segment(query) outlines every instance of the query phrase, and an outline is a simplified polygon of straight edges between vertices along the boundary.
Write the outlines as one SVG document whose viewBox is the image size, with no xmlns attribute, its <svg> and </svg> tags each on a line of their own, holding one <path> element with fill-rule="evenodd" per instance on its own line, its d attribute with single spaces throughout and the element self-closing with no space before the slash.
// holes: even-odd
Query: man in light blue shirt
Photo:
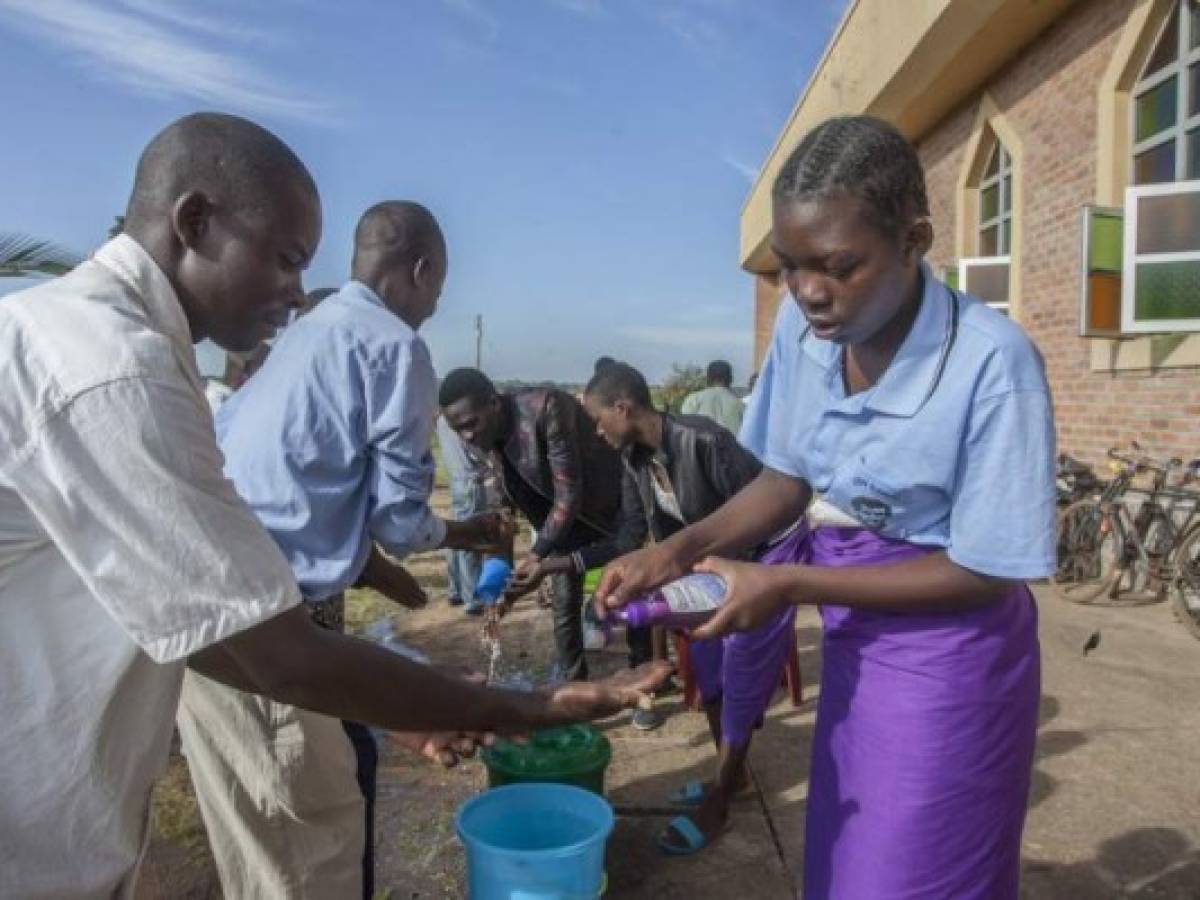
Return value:
<svg viewBox="0 0 1200 900">
<path fill-rule="evenodd" d="M 447 269 L 445 243 L 433 215 L 416 203 L 383 203 L 365 212 L 356 231 L 352 281 L 283 331 L 262 369 L 220 408 L 215 423 L 229 478 L 282 550 L 318 623 L 340 628 L 340 593 L 361 577 L 376 544 L 395 557 L 442 547 L 479 548 L 504 541 L 506 526 L 498 515 L 486 515 L 459 522 L 442 521 L 428 507 L 435 470 L 429 442 L 436 411 L 436 378 L 428 349 L 416 330 L 435 310 Z M 371 834 L 375 754 L 373 739 L 363 726 L 334 720 L 236 691 L 190 672 L 178 720 L 226 896 L 341 896 L 361 864 L 364 896 L 373 895 Z"/>
<path fill-rule="evenodd" d="M 438 416 L 436 430 L 442 464 L 448 476 L 451 496 L 451 514 L 455 520 L 462 520 L 500 506 L 499 492 L 495 485 L 496 478 L 478 452 L 467 446 L 449 426 L 443 416 Z M 448 588 L 447 600 L 451 606 L 465 605 L 466 613 L 476 615 L 483 611 L 483 603 L 475 599 L 475 591 L 482 564 L 482 555 L 476 551 L 447 549 L 444 554 L 446 561 Z"/>
</svg>

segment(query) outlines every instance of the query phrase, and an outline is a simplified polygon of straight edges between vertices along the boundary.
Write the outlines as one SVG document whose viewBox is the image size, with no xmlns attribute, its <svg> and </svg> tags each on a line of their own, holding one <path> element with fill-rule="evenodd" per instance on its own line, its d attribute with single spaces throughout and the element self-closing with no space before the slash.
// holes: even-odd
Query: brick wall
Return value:
<svg viewBox="0 0 1200 900">
<path fill-rule="evenodd" d="M 1128 0 L 1092 0 L 1077 4 L 993 79 L 986 88 L 1022 141 L 1025 157 L 1021 171 L 1024 211 L 1020 228 L 1022 279 L 1021 322 L 1044 354 L 1056 406 L 1060 449 L 1097 462 L 1109 446 L 1135 438 L 1151 451 L 1187 457 L 1200 456 L 1200 369 L 1180 369 L 1098 372 L 1092 371 L 1090 341 L 1078 336 L 1078 297 L 1080 281 L 1080 207 L 1095 200 L 1097 128 L 1097 86 L 1111 56 L 1129 8 Z M 954 260 L 955 191 L 979 98 L 950 114 L 920 142 L 919 149 L 926 168 L 936 237 L 930 260 L 936 269 Z"/>
</svg>

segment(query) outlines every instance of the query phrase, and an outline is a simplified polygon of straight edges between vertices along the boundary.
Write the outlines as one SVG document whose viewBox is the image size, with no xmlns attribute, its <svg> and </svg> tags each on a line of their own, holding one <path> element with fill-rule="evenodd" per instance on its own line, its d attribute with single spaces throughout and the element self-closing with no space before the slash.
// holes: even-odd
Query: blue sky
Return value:
<svg viewBox="0 0 1200 900">
<path fill-rule="evenodd" d="M 485 316 L 484 368 L 498 378 L 584 380 L 602 352 L 630 361 L 656 381 L 675 363 L 728 357 L 743 383 L 750 363 L 753 285 L 737 266 L 737 217 L 749 186 L 845 8 L 845 0 L 287 0 L 0 0 L 0 79 L 8 86 L 0 161 L 5 183 L 0 229 L 27 232 L 86 252 L 95 247 L 126 202 L 134 161 L 147 140 L 172 118 L 201 108 L 246 114 L 281 135 L 309 165 L 322 191 L 326 230 L 305 286 L 337 285 L 347 273 L 353 228 L 362 209 L 381 199 L 418 199 L 438 215 L 450 243 L 451 270 L 439 312 L 424 330 L 440 372 L 474 360 L 474 314 Z"/>
</svg>

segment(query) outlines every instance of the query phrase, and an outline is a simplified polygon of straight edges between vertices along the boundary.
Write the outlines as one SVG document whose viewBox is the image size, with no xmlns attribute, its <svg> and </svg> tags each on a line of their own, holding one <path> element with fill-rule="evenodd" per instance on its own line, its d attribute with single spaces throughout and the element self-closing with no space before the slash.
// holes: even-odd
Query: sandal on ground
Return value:
<svg viewBox="0 0 1200 900">
<path fill-rule="evenodd" d="M 667 797 L 667 802 L 672 805 L 684 807 L 699 807 L 702 803 L 710 788 L 709 784 L 699 779 L 692 779 Z M 750 794 L 753 789 L 750 784 L 746 784 L 733 793 L 731 800 L 736 801 Z"/>
<path fill-rule="evenodd" d="M 631 719 L 632 727 L 637 730 L 645 732 L 654 730 L 660 727 L 664 723 L 664 718 L 656 711 L 652 709 L 636 709 Z"/>
<path fill-rule="evenodd" d="M 663 853 L 674 856 L 687 856 L 696 854 L 705 848 L 709 842 L 695 823 L 685 815 L 676 817 L 669 822 L 667 827 L 658 837 L 656 843 Z M 683 840 L 681 844 L 672 839 L 673 833 Z M 724 826 L 718 834 L 723 833 L 728 826 Z"/>
<path fill-rule="evenodd" d="M 707 792 L 707 788 L 704 782 L 699 779 L 693 779 L 685 783 L 682 787 L 668 795 L 667 800 L 669 804 L 678 806 L 695 807 L 700 806 Z"/>
</svg>

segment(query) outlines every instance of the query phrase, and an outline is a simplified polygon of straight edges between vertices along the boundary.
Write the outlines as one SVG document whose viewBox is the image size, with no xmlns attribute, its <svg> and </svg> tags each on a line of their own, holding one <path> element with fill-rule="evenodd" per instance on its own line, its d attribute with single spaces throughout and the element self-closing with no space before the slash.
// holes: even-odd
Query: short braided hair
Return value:
<svg viewBox="0 0 1200 900">
<path fill-rule="evenodd" d="M 869 209 L 875 225 L 888 235 L 897 235 L 909 216 L 927 216 L 929 212 L 924 173 L 915 149 L 894 126 L 877 118 L 861 115 L 831 118 L 809 132 L 788 158 L 774 182 L 773 199 L 777 202 L 813 199 L 841 192 L 860 198 Z"/>
</svg>

